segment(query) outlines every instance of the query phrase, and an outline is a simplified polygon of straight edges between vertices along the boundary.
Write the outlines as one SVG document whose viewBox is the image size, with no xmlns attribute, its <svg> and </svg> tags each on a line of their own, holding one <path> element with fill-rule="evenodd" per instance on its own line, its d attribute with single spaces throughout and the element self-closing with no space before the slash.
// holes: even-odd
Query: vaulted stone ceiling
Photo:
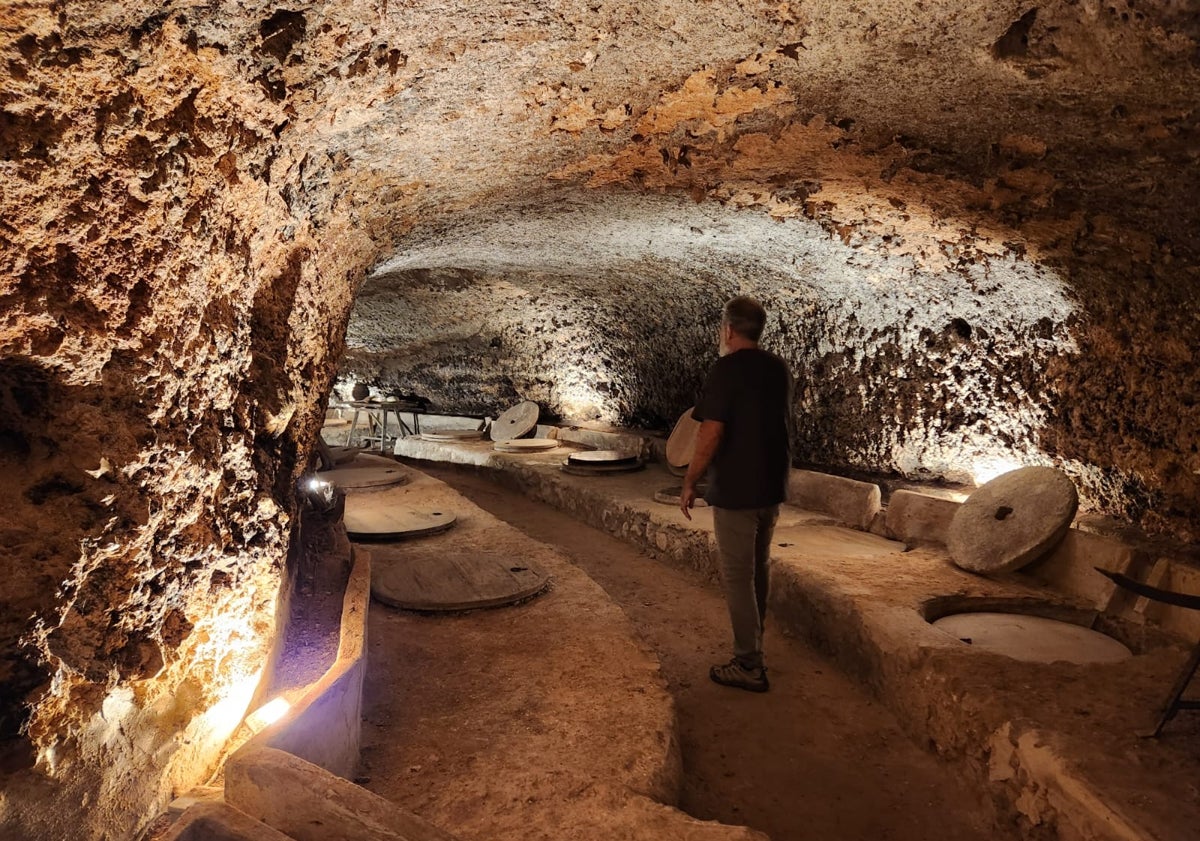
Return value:
<svg viewBox="0 0 1200 841">
<path fill-rule="evenodd" d="M 565 418 L 663 424 L 688 405 L 709 357 L 715 307 L 737 289 L 762 296 L 772 309 L 773 342 L 801 374 L 799 456 L 829 466 L 964 480 L 1010 460 L 1052 460 L 1070 470 L 1090 506 L 1193 540 L 1198 519 L 1197 236 L 1197 19 L 1186 2 L 723 2 L 391 3 L 13 2 L 0 9 L 0 359 L 3 574 L 0 677 L 8 685 L 0 730 L 27 729 L 37 771 L 0 795 L 1 825 L 55 838 L 81 802 L 99 803 L 83 833 L 131 827 L 214 758 L 224 735 L 211 710 L 241 700 L 263 660 L 301 475 L 350 329 L 343 374 L 427 396 L 446 410 L 493 411 L 525 395 Z"/>
</svg>

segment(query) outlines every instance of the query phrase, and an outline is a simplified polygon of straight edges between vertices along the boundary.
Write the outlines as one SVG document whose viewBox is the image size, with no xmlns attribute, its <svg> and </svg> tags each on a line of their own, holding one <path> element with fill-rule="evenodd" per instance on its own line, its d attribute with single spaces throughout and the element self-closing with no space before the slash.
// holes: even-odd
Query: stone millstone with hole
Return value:
<svg viewBox="0 0 1200 841">
<path fill-rule="evenodd" d="M 952 520 L 948 531 L 947 548 L 955 564 L 966 570 L 983 574 L 999 574 L 1018 570 L 1046 554 L 1064 537 L 1071 524 L 1078 506 L 1078 495 L 1074 484 L 1062 471 L 1048 467 L 1025 467 L 999 476 L 979 488 L 962 504 Z"/>
<path fill-rule="evenodd" d="M 500 442 L 522 438 L 530 433 L 536 427 L 540 412 L 538 404 L 532 401 L 524 401 L 503 412 L 491 425 L 490 435 L 493 441 Z"/>
</svg>

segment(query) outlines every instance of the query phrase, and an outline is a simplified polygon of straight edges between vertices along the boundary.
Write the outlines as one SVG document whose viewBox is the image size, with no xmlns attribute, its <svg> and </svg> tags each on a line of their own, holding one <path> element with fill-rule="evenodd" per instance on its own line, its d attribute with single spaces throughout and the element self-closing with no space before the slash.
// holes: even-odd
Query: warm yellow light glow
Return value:
<svg viewBox="0 0 1200 841">
<path fill-rule="evenodd" d="M 291 706 L 290 702 L 282 697 L 277 697 L 272 700 L 246 717 L 246 724 L 252 732 L 257 733 L 267 726 L 277 721 L 287 713 Z"/>
<path fill-rule="evenodd" d="M 971 469 L 974 484 L 978 487 L 999 476 L 1019 468 L 1023 465 L 1011 457 L 999 456 L 990 456 L 976 460 Z"/>
<path fill-rule="evenodd" d="M 222 700 L 209 709 L 205 716 L 219 739 L 224 739 L 229 737 L 241 721 L 250 702 L 260 678 L 260 672 L 256 672 L 232 684 L 226 691 Z"/>
</svg>

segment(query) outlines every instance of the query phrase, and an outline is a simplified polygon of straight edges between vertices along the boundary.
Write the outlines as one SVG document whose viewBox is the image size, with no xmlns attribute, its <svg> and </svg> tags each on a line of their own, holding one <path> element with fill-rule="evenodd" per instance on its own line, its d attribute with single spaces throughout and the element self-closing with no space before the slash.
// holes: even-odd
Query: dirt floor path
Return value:
<svg viewBox="0 0 1200 841">
<path fill-rule="evenodd" d="M 625 612 L 659 659 L 678 708 L 685 780 L 681 808 L 695 817 L 751 826 L 779 841 L 803 839 L 923 841 L 934 835 L 960 840 L 1019 838 L 1016 828 L 995 829 L 988 823 L 978 792 L 951 767 L 918 748 L 899 728 L 894 718 L 827 660 L 801 643 L 768 630 L 765 645 L 772 684 L 770 693 L 758 695 L 716 686 L 706 676 L 710 664 L 728 658 L 729 631 L 725 605 L 716 587 L 695 575 L 668 567 L 640 551 L 557 510 L 493 483 L 485 474 L 467 469 L 422 464 L 420 469 L 450 485 L 480 507 L 536 539 L 559 548 L 600 585 Z"/>
</svg>

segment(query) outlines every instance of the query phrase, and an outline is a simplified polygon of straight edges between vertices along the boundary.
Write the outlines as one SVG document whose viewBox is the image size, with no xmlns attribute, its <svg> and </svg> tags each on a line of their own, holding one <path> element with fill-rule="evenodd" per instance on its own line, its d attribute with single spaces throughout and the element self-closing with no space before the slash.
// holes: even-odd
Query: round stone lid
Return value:
<svg viewBox="0 0 1200 841">
<path fill-rule="evenodd" d="M 491 425 L 491 437 L 493 441 L 507 441 L 525 436 L 535 428 L 539 417 L 540 409 L 537 403 L 532 401 L 524 401 L 503 412 Z"/>
<path fill-rule="evenodd" d="M 568 456 L 568 463 L 572 464 L 595 465 L 618 465 L 634 463 L 638 462 L 638 454 L 626 451 L 610 450 L 592 450 L 572 453 Z"/>
<path fill-rule="evenodd" d="M 344 516 L 345 525 L 348 535 L 355 540 L 398 540 L 432 534 L 447 530 L 454 524 L 456 518 L 453 512 L 438 510 L 422 510 L 397 502 L 396 498 L 386 493 L 348 496 Z"/>
<path fill-rule="evenodd" d="M 693 418 L 694 407 L 689 407 L 678 419 L 669 436 L 665 448 L 666 458 L 669 465 L 675 467 L 684 467 L 690 463 L 694 454 L 700 422 Z"/>
<path fill-rule="evenodd" d="M 1132 656 L 1130 650 L 1122 643 L 1097 631 L 1067 622 L 1032 615 L 986 612 L 951 614 L 935 621 L 933 625 L 977 649 L 997 653 L 1023 661 L 1049 663 L 1062 661 L 1081 664 L 1122 662 Z"/>
<path fill-rule="evenodd" d="M 988 482 L 973 492 L 955 514 L 948 529 L 947 548 L 955 564 L 966 570 L 986 574 L 1004 573 L 1017 570 L 1046 554 L 1066 535 L 1077 509 L 1078 497 L 1074 484 L 1062 471 L 1049 467 L 1033 466 L 1011 471 Z"/>
<path fill-rule="evenodd" d="M 332 469 L 318 472 L 317 477 L 346 490 L 384 487 L 406 483 L 410 478 L 408 472 L 395 460 L 358 452 L 352 460 L 338 465 Z"/>
<path fill-rule="evenodd" d="M 428 612 L 469 610 L 520 603 L 545 591 L 550 582 L 549 576 L 525 558 L 509 556 L 500 551 L 467 547 L 447 547 L 443 544 L 435 543 L 429 546 L 407 545 L 401 552 L 387 546 L 372 548 L 372 593 L 376 600 L 392 607 Z"/>
<path fill-rule="evenodd" d="M 683 487 L 680 485 L 666 488 L 656 491 L 653 496 L 654 500 L 661 503 L 676 506 L 680 504 Z M 704 488 L 698 485 L 697 490 L 699 494 L 695 500 L 693 507 L 698 508 L 707 507 L 707 503 L 703 497 Z"/>
<path fill-rule="evenodd" d="M 484 434 L 482 430 L 474 429 L 441 429 L 432 431 L 422 432 L 420 437 L 427 440 L 436 441 L 455 441 L 481 439 Z"/>
<path fill-rule="evenodd" d="M 644 463 L 637 459 L 626 462 L 605 464 L 601 463 L 572 463 L 565 460 L 560 467 L 561 471 L 570 475 L 591 477 L 609 475 L 616 475 L 638 471 L 644 468 Z"/>
<path fill-rule="evenodd" d="M 544 438 L 529 438 L 495 442 L 493 449 L 497 451 L 514 453 L 525 452 L 539 452 L 553 449 L 558 446 L 557 440 Z"/>
</svg>

